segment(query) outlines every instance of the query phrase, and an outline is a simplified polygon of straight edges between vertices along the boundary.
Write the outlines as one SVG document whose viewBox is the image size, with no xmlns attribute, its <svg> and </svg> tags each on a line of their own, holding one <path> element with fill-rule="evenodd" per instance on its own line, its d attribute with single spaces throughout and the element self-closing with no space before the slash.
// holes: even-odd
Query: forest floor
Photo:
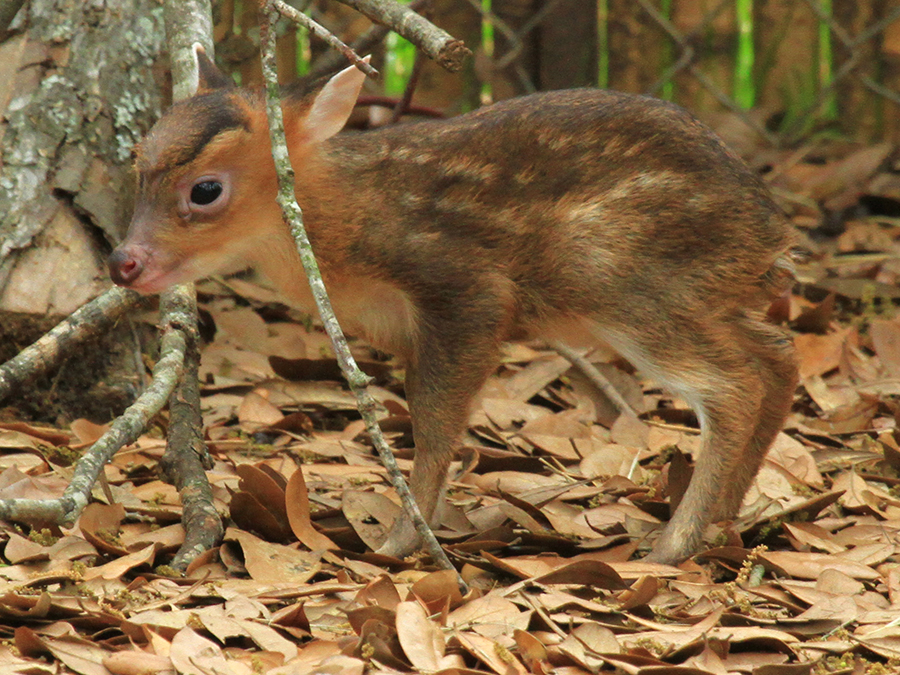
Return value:
<svg viewBox="0 0 900 675">
<path fill-rule="evenodd" d="M 199 559 L 184 578 L 167 576 L 165 565 L 183 540 L 179 495 L 155 475 L 166 417 L 106 467 L 106 481 L 73 529 L 32 529 L 5 523 L 0 530 L 0 673 L 336 673 L 394 672 L 694 675 L 900 672 L 900 284 L 900 157 L 895 148 L 831 143 L 756 157 L 810 252 L 791 296 L 774 304 L 770 315 L 793 330 L 802 373 L 792 413 L 734 522 L 711 527 L 705 551 L 676 568 L 632 561 L 669 515 L 669 500 L 682 492 L 699 439 L 696 420 L 684 405 L 602 348 L 588 355 L 641 414 L 640 421 L 620 417 L 563 357 L 539 345 L 512 345 L 483 393 L 451 475 L 452 510 L 437 533 L 471 590 L 462 598 L 451 573 L 436 571 L 424 555 L 401 561 L 372 554 L 399 508 L 319 329 L 276 304 L 267 290 L 239 279 L 201 284 L 201 307 L 216 329 L 202 362 L 204 423 L 215 466 L 208 474 L 228 528 L 222 546 Z M 80 419 L 61 430 L 23 422 L 0 425 L 0 497 L 58 497 L 71 474 L 73 461 L 105 429 Z M 373 393 L 384 405 L 383 425 L 404 469 L 411 466 L 411 428 L 398 367 L 357 344 L 355 352 L 377 378 Z"/>
</svg>

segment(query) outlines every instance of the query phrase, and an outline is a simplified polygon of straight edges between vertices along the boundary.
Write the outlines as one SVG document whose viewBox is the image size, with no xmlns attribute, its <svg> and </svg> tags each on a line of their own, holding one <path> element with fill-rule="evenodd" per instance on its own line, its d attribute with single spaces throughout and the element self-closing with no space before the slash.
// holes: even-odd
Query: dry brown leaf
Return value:
<svg viewBox="0 0 900 675">
<path fill-rule="evenodd" d="M 72 435 L 54 428 L 36 425 L 31 423 L 23 422 L 4 422 L 0 424 L 0 430 L 11 431 L 21 433 L 49 445 L 56 446 L 68 446 L 72 440 Z"/>
<path fill-rule="evenodd" d="M 312 551 L 324 549 L 332 550 L 338 548 L 334 542 L 314 528 L 311 522 L 308 493 L 301 468 L 299 466 L 289 479 L 285 492 L 287 515 L 292 531 L 299 541 Z"/>
<path fill-rule="evenodd" d="M 77 419 L 70 423 L 70 428 L 79 443 L 72 447 L 83 447 L 91 445 L 97 441 L 101 436 L 109 430 L 109 424 L 99 425 L 84 419 Z"/>
<path fill-rule="evenodd" d="M 15 632 L 16 645 L 22 653 L 33 653 L 38 649 L 48 652 L 70 669 L 80 675 L 109 675 L 109 671 L 102 665 L 103 659 L 111 653 L 90 641 L 70 634 L 58 637 L 40 636 L 35 632 L 24 626 L 19 626 Z M 30 647 L 25 647 L 26 640 L 30 643 Z"/>
<path fill-rule="evenodd" d="M 49 552 L 48 547 L 33 541 L 14 532 L 9 532 L 8 539 L 3 553 L 5 559 L 12 564 L 17 564 L 30 561 L 45 560 L 49 558 Z"/>
<path fill-rule="evenodd" d="M 509 600 L 495 593 L 491 593 L 482 597 L 470 601 L 450 613 L 447 619 L 447 627 L 454 627 L 458 630 L 474 631 L 480 635 L 493 639 L 499 639 L 503 636 L 508 636 L 513 629 L 527 630 L 531 617 L 531 612 L 521 610 L 519 606 Z"/>
<path fill-rule="evenodd" d="M 839 386 L 829 386 L 820 375 L 813 375 L 804 380 L 803 385 L 807 392 L 813 400 L 824 412 L 828 413 L 843 407 L 856 404 L 860 399 L 860 395 L 854 387 L 849 385 Z"/>
<path fill-rule="evenodd" d="M 549 671 L 551 665 L 547 662 L 548 656 L 546 647 L 532 634 L 520 629 L 516 629 L 513 634 L 518 652 L 530 672 L 535 673 L 545 673 Z"/>
<path fill-rule="evenodd" d="M 510 430 L 517 429 L 525 423 L 553 415 L 550 411 L 543 407 L 513 400 L 501 399 L 482 399 L 481 406 L 483 411 L 498 430 Z"/>
<path fill-rule="evenodd" d="M 766 457 L 766 461 L 776 464 L 798 481 L 808 486 L 819 489 L 824 489 L 824 480 L 811 453 L 803 444 L 783 432 L 778 434 Z"/>
<path fill-rule="evenodd" d="M 588 478 L 604 478 L 615 475 L 620 475 L 635 478 L 645 475 L 638 462 L 643 455 L 641 449 L 613 443 L 611 444 L 594 441 L 589 450 L 583 445 L 579 445 L 579 450 L 584 458 L 579 465 L 582 475 Z"/>
<path fill-rule="evenodd" d="M 880 575 L 869 566 L 854 562 L 837 559 L 834 555 L 815 553 L 808 553 L 785 551 L 769 551 L 760 555 L 760 560 L 770 566 L 779 574 L 800 579 L 817 579 L 827 569 L 835 569 L 855 579 L 871 580 L 878 579 Z"/>
<path fill-rule="evenodd" d="M 260 427 L 273 425 L 282 420 L 284 416 L 279 409 L 268 400 L 268 393 L 264 390 L 254 390 L 245 396 L 238 410 L 238 418 L 244 431 L 254 431 Z"/>
<path fill-rule="evenodd" d="M 515 401 L 526 402 L 548 385 L 570 369 L 571 365 L 569 361 L 561 356 L 545 356 L 533 360 L 524 368 L 502 381 L 502 389 L 508 398 Z"/>
<path fill-rule="evenodd" d="M 576 536 L 586 539 L 591 539 L 597 537 L 597 530 L 592 527 L 588 520 L 588 512 L 560 500 L 553 500 L 542 507 L 541 511 L 556 532 L 565 536 Z"/>
<path fill-rule="evenodd" d="M 458 633 L 456 637 L 462 647 L 473 656 L 499 675 L 529 675 L 527 670 L 513 653 L 493 640 L 473 633 Z"/>
<path fill-rule="evenodd" d="M 877 319 L 870 323 L 869 332 L 875 352 L 879 358 L 888 375 L 894 378 L 900 378 L 900 320 L 896 319 L 889 320 Z"/>
<path fill-rule="evenodd" d="M 622 611 L 629 611 L 635 608 L 648 604 L 656 595 L 659 589 L 659 580 L 654 576 L 646 575 L 634 582 L 631 587 L 619 594 L 619 599 Z"/>
<path fill-rule="evenodd" d="M 85 570 L 83 577 L 87 580 L 99 578 L 110 580 L 121 578 L 131 570 L 146 565 L 152 567 L 156 556 L 156 546 L 152 544 L 142 549 L 126 555 L 122 555 L 105 564 Z"/>
<path fill-rule="evenodd" d="M 30 499 L 52 499 L 60 496 L 67 486 L 68 482 L 53 474 L 32 478 L 13 466 L 0 471 L 0 498 L 7 499 L 19 498 Z"/>
<path fill-rule="evenodd" d="M 266 356 L 256 352 L 244 350 L 219 342 L 204 348 L 199 374 L 201 382 L 207 382 L 211 380 L 218 386 L 229 386 L 242 383 L 257 383 L 268 378 L 273 378 L 275 374 Z"/>
<path fill-rule="evenodd" d="M 794 339 L 795 345 L 799 359 L 799 367 L 801 380 L 817 375 L 822 375 L 839 367 L 845 346 L 848 344 L 856 346 L 858 339 L 858 334 L 855 328 L 848 327 L 826 335 L 802 334 L 796 335 Z"/>
<path fill-rule="evenodd" d="M 403 650 L 413 667 L 420 671 L 435 671 L 442 668 L 445 648 L 445 642 L 443 632 L 439 626 L 431 621 L 421 604 L 413 601 L 399 603 L 396 608 L 396 625 L 397 635 Z"/>
<path fill-rule="evenodd" d="M 169 656 L 178 673 L 182 675 L 209 675 L 213 673 L 230 673 L 234 672 L 219 646 L 213 642 L 202 637 L 190 628 L 183 628 L 173 637 Z"/>
<path fill-rule="evenodd" d="M 783 526 L 786 534 L 792 539 L 796 548 L 812 548 L 827 553 L 839 553 L 847 548 L 834 541 L 830 532 L 814 524 L 801 522 L 793 523 L 786 522 Z"/>
<path fill-rule="evenodd" d="M 854 471 L 844 471 L 835 478 L 831 489 L 844 492 L 838 500 L 845 508 L 853 510 L 872 511 L 878 512 L 870 507 L 872 501 L 868 483 Z"/>
<path fill-rule="evenodd" d="M 121 504 L 107 505 L 96 503 L 90 503 L 82 512 L 78 524 L 85 539 L 99 550 L 107 554 L 122 555 L 127 554 L 127 550 L 119 543 L 117 539 L 121 522 L 125 516 L 125 509 Z"/>
<path fill-rule="evenodd" d="M 174 675 L 176 671 L 169 657 L 149 653 L 137 650 L 124 650 L 108 655 L 103 661 L 103 665 L 114 675 Z"/>
<path fill-rule="evenodd" d="M 551 455 L 564 461 L 574 461 L 580 458 L 571 438 L 558 436 L 529 433 L 522 433 L 521 436 L 534 445 L 539 450 L 548 455 Z"/>
<path fill-rule="evenodd" d="M 293 581 L 299 585 L 308 581 L 321 569 L 320 554 L 302 551 L 289 547 L 264 541 L 246 532 L 230 527 L 225 534 L 224 541 L 234 541 L 240 544 L 243 551 L 246 570 L 254 580 L 261 582 Z"/>
<path fill-rule="evenodd" d="M 612 439 L 615 443 L 629 447 L 643 449 L 647 447 L 650 427 L 644 422 L 636 418 L 629 415 L 620 415 L 616 420 L 611 430 Z"/>
<path fill-rule="evenodd" d="M 588 560 L 584 559 L 567 564 L 534 578 L 533 582 L 546 585 L 553 584 L 573 584 L 581 586 L 595 586 L 611 590 L 618 590 L 626 587 L 625 583 L 613 567 L 599 560 Z"/>
<path fill-rule="evenodd" d="M 343 512 L 348 521 L 363 542 L 372 550 L 377 549 L 387 537 L 390 528 L 400 511 L 400 506 L 382 494 L 350 490 L 345 490 L 343 494 L 342 507 Z"/>
<path fill-rule="evenodd" d="M 463 601 L 457 581 L 456 573 L 452 570 L 442 570 L 424 575 L 415 582 L 410 589 L 412 593 L 425 607 L 429 614 L 436 614 L 459 606 Z"/>
</svg>

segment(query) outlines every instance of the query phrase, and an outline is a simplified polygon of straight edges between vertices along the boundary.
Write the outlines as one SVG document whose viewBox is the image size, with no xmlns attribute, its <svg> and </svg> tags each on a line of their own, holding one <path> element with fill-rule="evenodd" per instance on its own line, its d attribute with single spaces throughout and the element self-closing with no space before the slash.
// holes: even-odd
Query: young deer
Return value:
<svg viewBox="0 0 900 675">
<path fill-rule="evenodd" d="M 790 407 L 797 378 L 790 337 L 764 320 L 767 305 L 791 282 L 791 229 L 762 183 L 708 128 L 674 105 L 648 97 L 587 89 L 542 93 L 507 101 L 454 118 L 338 135 L 353 108 L 365 76 L 349 67 L 312 92 L 287 91 L 282 102 L 299 204 L 337 314 L 347 328 L 408 362 L 406 385 L 417 451 L 410 486 L 426 519 L 435 519 L 451 459 L 467 424 L 471 401 L 497 364 L 503 341 L 537 337 L 601 339 L 694 407 L 702 427 L 702 448 L 689 489 L 647 559 L 674 564 L 697 552 L 708 524 L 733 517 Z M 138 200 L 127 237 L 108 259 L 115 283 L 148 294 L 231 267 L 256 266 L 295 306 L 309 309 L 313 304 L 295 246 L 275 201 L 276 185 L 262 92 L 235 88 L 198 49 L 200 79 L 195 97 L 171 106 L 137 150 Z M 418 547 L 417 534 L 403 516 L 380 552 L 402 556 Z"/>
</svg>

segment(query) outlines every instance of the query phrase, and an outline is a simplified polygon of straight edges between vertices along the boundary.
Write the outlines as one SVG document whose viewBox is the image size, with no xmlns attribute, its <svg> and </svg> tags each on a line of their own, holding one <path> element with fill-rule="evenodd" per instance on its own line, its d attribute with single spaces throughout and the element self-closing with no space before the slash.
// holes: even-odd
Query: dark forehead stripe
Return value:
<svg viewBox="0 0 900 675">
<path fill-rule="evenodd" d="M 230 92 L 214 92 L 177 103 L 169 108 L 140 146 L 138 154 L 138 166 L 141 171 L 164 170 L 189 163 L 198 156 L 212 139 L 225 130 L 237 128 L 250 129 L 250 120 L 244 109 Z"/>
</svg>

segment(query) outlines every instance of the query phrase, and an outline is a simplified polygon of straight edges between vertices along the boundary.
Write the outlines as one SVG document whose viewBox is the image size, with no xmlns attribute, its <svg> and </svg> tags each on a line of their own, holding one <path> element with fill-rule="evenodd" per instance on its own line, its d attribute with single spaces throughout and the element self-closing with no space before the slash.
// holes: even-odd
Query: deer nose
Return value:
<svg viewBox="0 0 900 675">
<path fill-rule="evenodd" d="M 118 248 L 108 258 L 108 267 L 111 278 L 115 284 L 126 287 L 133 283 L 141 275 L 143 268 L 143 262 L 131 253 L 124 249 Z"/>
</svg>

